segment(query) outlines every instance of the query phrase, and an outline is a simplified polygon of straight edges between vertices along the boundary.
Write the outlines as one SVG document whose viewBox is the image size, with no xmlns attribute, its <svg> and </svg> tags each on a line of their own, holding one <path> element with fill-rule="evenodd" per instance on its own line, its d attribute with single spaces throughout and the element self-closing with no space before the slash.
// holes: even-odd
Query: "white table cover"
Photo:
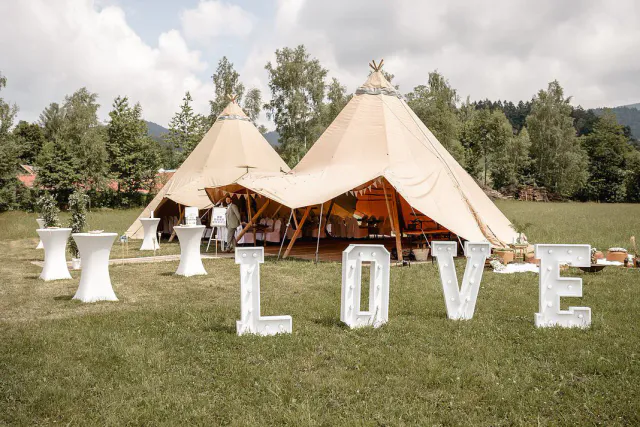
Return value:
<svg viewBox="0 0 640 427">
<path fill-rule="evenodd" d="M 41 218 L 37 218 L 36 220 L 38 224 L 38 229 L 44 229 L 45 225 L 45 220 Z M 41 238 L 36 248 L 37 249 L 43 249 L 43 244 Z"/>
<path fill-rule="evenodd" d="M 144 237 L 140 250 L 156 250 L 161 249 L 157 240 L 157 228 L 161 218 L 140 218 L 143 227 Z"/>
<path fill-rule="evenodd" d="M 118 300 L 114 292 L 111 284 L 108 266 L 110 250 L 118 233 L 102 233 L 98 234 L 88 233 L 74 233 L 72 236 L 77 244 L 82 262 L 82 267 L 80 283 L 77 292 L 73 298 L 85 302 L 93 302 L 103 300 L 114 301 Z"/>
<path fill-rule="evenodd" d="M 174 229 L 179 240 L 181 250 L 180 261 L 178 268 L 175 274 L 188 277 L 195 275 L 206 275 L 207 273 L 202 263 L 200 248 L 201 240 L 205 230 L 205 225 L 197 225 L 195 226 L 175 226 Z"/>
<path fill-rule="evenodd" d="M 37 231 L 43 244 L 45 254 L 44 261 L 44 266 L 40 278 L 46 281 L 65 279 L 71 279 L 66 260 L 66 246 L 68 238 L 71 232 L 71 228 L 57 228 L 55 229 L 48 228 L 44 229 L 38 229 Z"/>
</svg>

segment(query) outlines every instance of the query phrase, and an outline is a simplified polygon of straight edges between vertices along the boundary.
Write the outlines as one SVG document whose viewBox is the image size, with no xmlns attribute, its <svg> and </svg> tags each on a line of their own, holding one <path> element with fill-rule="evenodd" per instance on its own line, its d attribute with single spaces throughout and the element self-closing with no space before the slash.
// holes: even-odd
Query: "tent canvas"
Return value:
<svg viewBox="0 0 640 427">
<path fill-rule="evenodd" d="M 274 173 L 288 172 L 289 168 L 257 129 L 248 117 L 236 103 L 232 100 L 218 117 L 214 124 L 171 178 L 125 233 L 131 238 L 142 238 L 142 228 L 139 218 L 149 217 L 151 212 L 166 209 L 168 205 L 194 206 L 200 209 L 208 208 L 212 204 L 203 188 L 231 184 L 250 170 Z"/>
<path fill-rule="evenodd" d="M 321 204 L 338 196 L 356 190 L 356 197 L 362 194 L 360 188 L 370 182 L 382 178 L 414 209 L 461 238 L 473 241 L 488 241 L 494 246 L 504 246 L 512 241 L 516 234 L 507 218 L 493 203 L 474 180 L 447 151 L 415 114 L 378 68 L 374 66 L 374 71 L 349 102 L 291 173 L 282 175 L 253 171 L 240 178 L 237 183 L 288 207 L 297 208 Z"/>
</svg>

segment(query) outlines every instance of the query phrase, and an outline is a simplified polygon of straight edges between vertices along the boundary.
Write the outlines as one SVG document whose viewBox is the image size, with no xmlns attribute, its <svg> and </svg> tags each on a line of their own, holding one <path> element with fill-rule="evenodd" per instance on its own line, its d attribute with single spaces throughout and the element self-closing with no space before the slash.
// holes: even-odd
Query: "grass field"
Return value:
<svg viewBox="0 0 640 427">
<path fill-rule="evenodd" d="M 239 270 L 232 260 L 204 260 L 209 276 L 184 278 L 174 277 L 177 262 L 111 266 L 111 278 L 120 302 L 85 304 L 70 300 L 78 285 L 79 272 L 72 272 L 73 279 L 46 283 L 37 279 L 40 269 L 29 261 L 42 259 L 42 251 L 36 251 L 35 214 L 9 213 L 0 214 L 0 245 L 3 251 L 0 273 L 0 424 L 20 425 L 466 425 L 640 425 L 640 270 L 609 267 L 595 275 L 571 269 L 568 274 L 584 279 L 584 298 L 563 300 L 563 306 L 582 305 L 593 308 L 593 324 L 589 330 L 537 329 L 532 325 L 538 302 L 537 274 L 510 275 L 484 274 L 473 321 L 448 321 L 436 267 L 432 263 L 391 269 L 390 322 L 379 329 L 348 330 L 339 323 L 341 264 L 267 260 L 262 266 L 262 314 L 269 315 L 292 314 L 294 329 L 293 335 L 270 337 L 235 336 L 235 323 L 239 315 Z M 630 234 L 640 235 L 640 205 L 570 204 L 542 204 L 500 201 L 499 206 L 511 219 L 534 224 L 527 234 L 537 243 L 589 243 L 599 248 L 627 246 Z M 89 227 L 122 233 L 137 215 L 137 211 L 92 212 Z"/>
</svg>

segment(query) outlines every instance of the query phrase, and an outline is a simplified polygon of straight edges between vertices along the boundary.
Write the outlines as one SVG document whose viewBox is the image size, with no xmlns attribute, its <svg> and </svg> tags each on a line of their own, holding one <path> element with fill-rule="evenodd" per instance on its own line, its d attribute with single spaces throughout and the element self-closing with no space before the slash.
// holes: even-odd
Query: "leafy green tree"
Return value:
<svg viewBox="0 0 640 427">
<path fill-rule="evenodd" d="M 78 171 L 77 164 L 72 148 L 69 142 L 64 139 L 55 137 L 53 141 L 46 142 L 39 154 L 36 160 L 36 164 L 38 172 L 36 180 L 36 185 L 40 188 L 51 191 L 55 196 L 59 203 L 64 203 L 75 189 L 80 180 L 80 175 Z"/>
<path fill-rule="evenodd" d="M 16 177 L 18 162 L 19 151 L 14 138 L 10 131 L 13 125 L 18 109 L 16 105 L 12 105 L 5 101 L 0 96 L 0 212 L 14 208 L 17 200 L 17 192 L 20 185 Z M 0 74 L 0 91 L 6 86 L 7 78 Z"/>
<path fill-rule="evenodd" d="M 247 93 L 244 102 L 244 111 L 255 125 L 260 113 L 262 109 L 262 98 L 260 89 L 256 88 L 251 88 Z"/>
<path fill-rule="evenodd" d="M 481 170 L 485 186 L 490 171 L 494 172 L 494 155 L 497 155 L 505 150 L 513 136 L 512 126 L 502 111 L 496 110 L 483 109 L 476 112 L 471 122 L 464 128 L 466 144 L 465 148 L 471 152 L 471 158 L 481 160 L 482 164 Z"/>
<path fill-rule="evenodd" d="M 528 173 L 530 166 L 530 156 L 529 158 L 530 143 L 529 134 L 525 126 L 518 135 L 512 135 L 506 140 L 506 144 L 500 149 L 493 152 L 493 157 L 491 165 L 491 173 L 493 189 L 501 189 L 507 187 L 515 187 L 528 182 Z"/>
<path fill-rule="evenodd" d="M 171 163 L 170 168 L 176 168 L 185 160 L 202 138 L 208 129 L 208 122 L 207 118 L 194 112 L 191 106 L 192 98 L 189 92 L 186 93 L 179 111 L 173 117 L 169 125 L 169 131 L 165 136 L 165 140 L 172 149 L 173 158 L 169 160 Z"/>
<path fill-rule="evenodd" d="M 625 157 L 630 149 L 622 127 L 617 121 L 615 116 L 611 111 L 605 110 L 604 114 L 596 121 L 592 132 L 583 138 L 583 145 L 589 157 L 589 179 L 586 188 L 586 192 L 589 199 L 606 202 L 624 202 L 626 189 L 625 184 Z"/>
<path fill-rule="evenodd" d="M 347 88 L 344 86 L 334 77 L 327 88 L 327 102 L 323 110 L 323 124 L 326 128 L 331 124 L 346 105 L 351 100 L 351 95 L 347 95 Z"/>
<path fill-rule="evenodd" d="M 107 126 L 107 142 L 106 146 L 108 155 L 109 175 L 117 181 L 117 192 L 130 195 L 141 189 L 152 189 L 156 173 L 159 166 L 159 157 L 155 142 L 148 135 L 147 123 L 142 118 L 142 108 L 138 102 L 133 107 L 129 105 L 128 98 L 118 96 L 113 103 L 113 109 L 109 114 L 110 120 Z M 128 200 L 121 198 L 120 204 L 128 205 Z"/>
<path fill-rule="evenodd" d="M 20 161 L 24 164 L 33 165 L 37 157 L 45 142 L 44 130 L 36 123 L 29 123 L 25 121 L 20 121 L 13 130 L 13 135 L 20 152 Z"/>
<path fill-rule="evenodd" d="M 62 127 L 64 116 L 64 110 L 58 103 L 52 103 L 39 115 L 39 123 L 43 130 L 45 139 L 52 142 Z"/>
<path fill-rule="evenodd" d="M 99 106 L 97 102 L 97 94 L 90 92 L 84 87 L 65 98 L 64 109 L 64 117 L 58 136 L 73 148 L 74 162 L 77 168 L 80 179 L 84 187 L 99 190 L 104 187 L 106 183 L 107 166 L 106 135 L 105 128 L 99 123 L 97 112 Z"/>
<path fill-rule="evenodd" d="M 45 191 L 37 200 L 36 204 L 40 213 L 40 217 L 44 220 L 44 227 L 56 227 L 60 226 L 59 215 L 60 211 L 55 200 L 49 192 Z"/>
<path fill-rule="evenodd" d="M 325 78 L 328 71 L 323 68 L 318 60 L 310 57 L 303 44 L 293 49 L 286 47 L 275 51 L 276 60 L 273 65 L 270 61 L 265 67 L 269 74 L 269 86 L 271 93 L 271 101 L 265 105 L 268 117 L 273 119 L 280 137 L 281 144 L 281 154 L 286 162 L 291 166 L 295 165 L 311 146 L 314 141 L 314 131 L 321 115 L 325 91 Z"/>
<path fill-rule="evenodd" d="M 451 87 L 448 81 L 438 71 L 429 72 L 428 84 L 415 87 L 413 91 L 406 95 L 408 105 L 431 131 L 445 148 L 459 161 L 464 161 L 464 151 L 458 138 L 460 124 L 457 113 L 456 105 L 459 100 L 456 90 Z"/>
<path fill-rule="evenodd" d="M 244 86 L 239 80 L 240 75 L 234 68 L 233 64 L 225 56 L 219 61 L 217 68 L 212 77 L 214 85 L 215 95 L 214 100 L 209 101 L 210 107 L 209 123 L 212 125 L 229 102 L 228 96 L 235 96 L 237 104 L 240 104 L 245 90 Z M 255 97 L 255 93 L 252 95 Z"/>
<path fill-rule="evenodd" d="M 635 203 L 640 202 L 640 151 L 634 149 L 627 153 L 626 160 L 627 174 L 625 180 L 625 188 L 627 201 Z"/>
<path fill-rule="evenodd" d="M 531 113 L 527 118 L 527 126 L 531 142 L 532 169 L 537 183 L 560 195 L 567 197 L 575 194 L 585 186 L 588 175 L 587 165 L 588 161 L 586 154 L 578 142 L 571 114 L 572 109 L 569 98 L 564 97 L 563 89 L 556 80 L 548 84 L 548 90 L 541 90 L 533 100 Z"/>
</svg>

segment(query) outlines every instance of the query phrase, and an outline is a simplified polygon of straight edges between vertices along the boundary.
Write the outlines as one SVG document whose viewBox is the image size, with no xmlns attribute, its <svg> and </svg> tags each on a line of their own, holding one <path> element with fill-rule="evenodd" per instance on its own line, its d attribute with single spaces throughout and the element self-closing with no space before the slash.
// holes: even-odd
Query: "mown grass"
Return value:
<svg viewBox="0 0 640 427">
<path fill-rule="evenodd" d="M 568 273 L 584 278 L 584 298 L 563 300 L 563 305 L 584 305 L 593 308 L 593 325 L 589 330 L 536 329 L 533 324 L 538 298 L 536 274 L 504 275 L 485 273 L 473 321 L 448 321 L 436 268 L 432 263 L 391 269 L 390 322 L 379 329 L 348 330 L 339 321 L 341 264 L 267 260 L 262 266 L 262 314 L 292 314 L 294 334 L 266 338 L 234 335 L 239 311 L 239 268 L 230 259 L 204 261 L 209 276 L 186 278 L 173 277 L 178 262 L 112 266 L 110 272 L 119 303 L 82 304 L 70 299 L 79 284 L 77 271 L 71 280 L 45 283 L 37 279 L 40 269 L 28 262 L 36 257 L 33 215 L 12 213 L 0 215 L 1 243 L 5 253 L 0 270 L 0 424 L 17 425 L 57 424 L 74 425 L 635 425 L 640 424 L 640 321 L 640 271 L 611 267 L 598 274 Z M 498 205 L 511 218 L 534 223 L 528 237 L 542 243 L 590 243 L 602 248 L 624 245 L 633 231 L 640 236 L 640 205 L 546 204 L 503 202 Z M 113 212 L 91 215 L 91 227 L 122 232 L 136 216 L 136 211 Z"/>
</svg>

